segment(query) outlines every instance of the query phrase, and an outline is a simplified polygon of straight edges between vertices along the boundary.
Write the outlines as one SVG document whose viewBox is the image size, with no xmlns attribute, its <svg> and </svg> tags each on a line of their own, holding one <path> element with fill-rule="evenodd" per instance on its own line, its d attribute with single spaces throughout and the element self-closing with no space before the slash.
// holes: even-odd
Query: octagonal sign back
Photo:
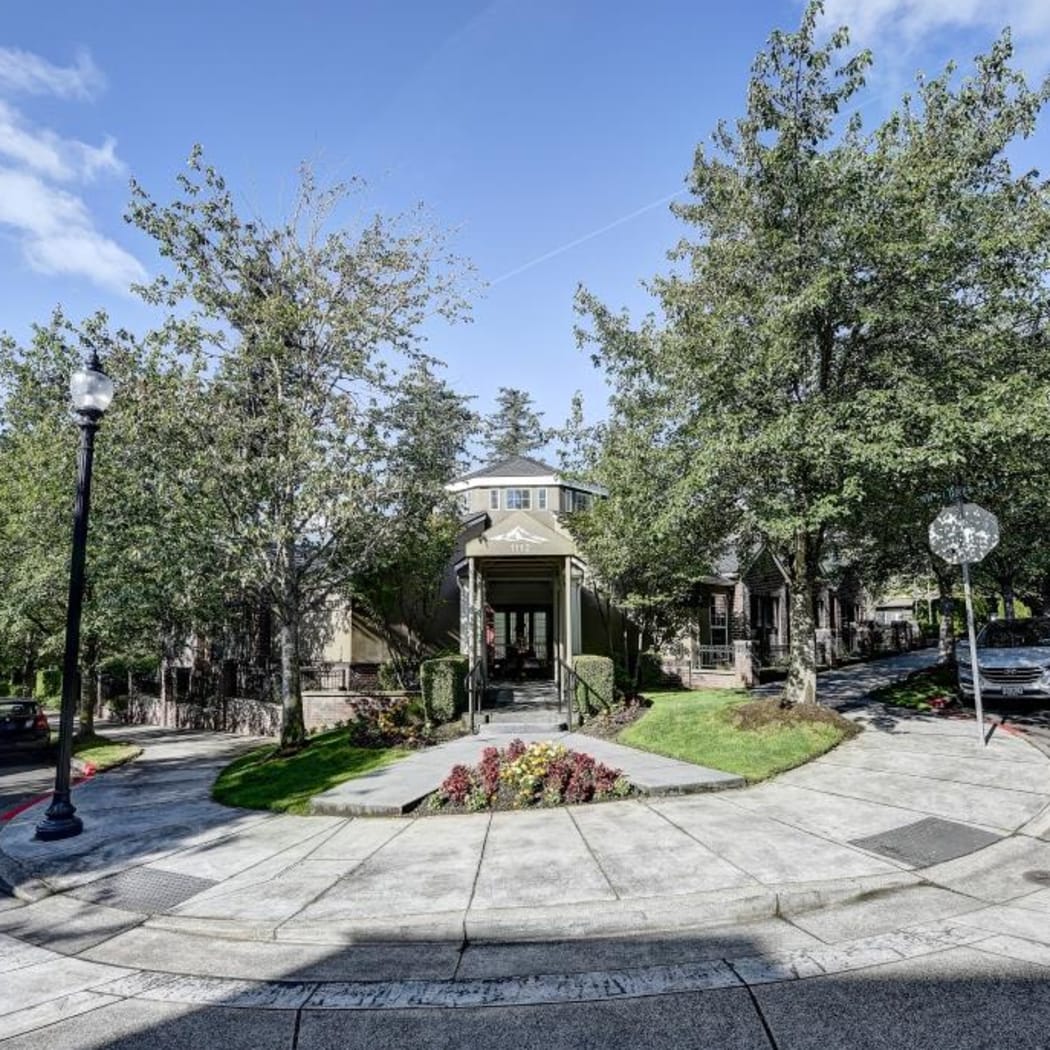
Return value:
<svg viewBox="0 0 1050 1050">
<path fill-rule="evenodd" d="M 934 553 L 951 564 L 974 563 L 981 561 L 999 542 L 999 524 L 994 514 L 975 504 L 963 503 L 948 506 L 941 511 L 929 527 L 930 546 Z"/>
</svg>

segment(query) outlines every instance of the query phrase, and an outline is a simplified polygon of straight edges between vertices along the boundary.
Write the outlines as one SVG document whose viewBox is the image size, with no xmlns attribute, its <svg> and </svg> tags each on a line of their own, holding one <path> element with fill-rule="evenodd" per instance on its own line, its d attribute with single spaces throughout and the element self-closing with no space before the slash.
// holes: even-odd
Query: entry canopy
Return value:
<svg viewBox="0 0 1050 1050">
<path fill-rule="evenodd" d="M 944 507 L 929 527 L 930 546 L 934 553 L 951 564 L 974 563 L 980 562 L 999 542 L 999 524 L 994 514 L 973 503 L 959 503 Z"/>
<path fill-rule="evenodd" d="M 469 557 L 542 557 L 546 558 L 576 555 L 576 548 L 571 538 L 554 530 L 527 512 L 518 511 L 503 518 L 477 537 L 466 544 L 465 555 Z"/>
</svg>

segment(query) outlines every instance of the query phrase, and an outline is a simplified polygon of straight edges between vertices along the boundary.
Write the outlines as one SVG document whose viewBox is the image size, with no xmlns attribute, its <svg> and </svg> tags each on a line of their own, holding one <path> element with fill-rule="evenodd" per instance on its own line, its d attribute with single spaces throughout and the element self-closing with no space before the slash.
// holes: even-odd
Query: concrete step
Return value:
<svg viewBox="0 0 1050 1050">
<path fill-rule="evenodd" d="M 516 722 L 508 722 L 496 721 L 483 724 L 483 729 L 490 734 L 499 735 L 509 735 L 557 733 L 564 732 L 566 728 L 566 723 Z"/>
<path fill-rule="evenodd" d="M 476 718 L 477 724 L 486 730 L 497 733 L 533 733 L 556 732 L 563 730 L 566 725 L 564 714 L 558 711 L 556 705 L 540 708 L 529 705 L 514 705 L 507 707 L 500 707 L 485 709 L 479 712 Z M 468 716 L 464 715 L 463 720 L 466 725 L 469 721 Z"/>
</svg>

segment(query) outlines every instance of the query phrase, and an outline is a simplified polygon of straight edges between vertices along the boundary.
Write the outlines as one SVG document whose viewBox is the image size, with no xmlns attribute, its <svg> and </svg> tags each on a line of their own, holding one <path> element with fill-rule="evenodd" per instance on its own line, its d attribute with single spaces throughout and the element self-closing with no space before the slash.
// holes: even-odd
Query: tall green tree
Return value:
<svg viewBox="0 0 1050 1050">
<path fill-rule="evenodd" d="M 320 188 L 305 170 L 293 214 L 278 225 L 242 216 L 224 179 L 195 149 L 179 182 L 180 195 L 169 204 L 158 203 L 136 182 L 127 218 L 153 238 L 174 269 L 143 290 L 147 300 L 173 310 L 169 329 L 182 345 L 199 347 L 215 357 L 210 414 L 195 433 L 226 510 L 221 567 L 233 585 L 274 609 L 281 642 L 282 748 L 295 749 L 304 743 L 301 671 L 303 625 L 326 612 L 332 598 L 378 558 L 392 519 L 384 513 L 381 463 L 386 455 L 376 408 L 388 395 L 394 364 L 419 354 L 421 324 L 432 314 L 457 318 L 465 307 L 455 290 L 459 273 L 442 236 L 430 229 L 422 212 L 392 219 L 380 215 L 355 228 L 337 226 L 338 210 L 348 197 L 346 187 Z"/>
<path fill-rule="evenodd" d="M 542 413 L 535 410 L 532 397 L 524 390 L 501 387 L 496 400 L 497 406 L 494 412 L 484 417 L 482 423 L 482 451 L 486 460 L 497 461 L 520 455 L 524 456 L 543 448 L 551 439 L 556 432 L 543 426 Z"/>
<path fill-rule="evenodd" d="M 181 359 L 157 339 L 138 340 L 124 330 L 113 331 L 103 313 L 75 325 L 58 312 L 47 326 L 38 326 L 28 347 L 7 338 L 0 347 L 0 388 L 4 395 L 4 429 L 0 444 L 0 632 L 9 653 L 18 650 L 22 683 L 31 687 L 33 668 L 39 663 L 58 663 L 63 642 L 70 552 L 71 513 L 78 435 L 69 400 L 68 381 L 88 350 L 98 351 L 118 393 L 100 428 L 95 461 L 81 644 L 82 729 L 92 732 L 96 677 L 104 661 L 144 662 L 184 644 L 192 631 L 205 631 L 222 609 L 213 585 L 211 549 L 195 540 L 215 535 L 214 502 L 194 466 L 194 448 L 187 438 L 186 419 L 195 416 L 199 402 L 199 362 Z"/>
<path fill-rule="evenodd" d="M 398 385 L 397 393 L 384 409 L 387 456 L 384 464 L 386 496 L 384 502 L 390 521 L 384 548 L 370 568 L 352 581 L 351 600 L 363 606 L 390 650 L 395 671 L 406 688 L 417 681 L 419 664 L 428 652 L 430 630 L 440 609 L 442 583 L 455 550 L 460 523 L 455 497 L 444 487 L 464 467 L 467 446 L 477 426 L 477 418 L 469 407 L 469 399 L 453 390 L 437 373 L 437 363 L 423 357 L 412 364 Z"/>
<path fill-rule="evenodd" d="M 678 485 L 682 505 L 720 507 L 727 523 L 766 537 L 786 567 L 791 587 L 789 701 L 815 700 L 814 603 L 822 555 L 894 488 L 910 495 L 988 452 L 988 443 L 1013 439 L 1032 422 L 1034 400 L 1018 376 L 1018 363 L 1032 363 L 1041 385 L 1047 368 L 1035 361 L 1034 318 L 1040 315 L 1046 265 L 1046 193 L 1033 175 L 1014 176 L 1003 152 L 1011 140 L 1029 132 L 1047 91 L 1032 92 L 1009 66 L 1009 41 L 1004 39 L 978 63 L 976 76 L 955 88 L 949 75 L 928 83 L 872 136 L 864 138 L 854 109 L 870 58 L 864 52 L 846 58 L 846 29 L 819 40 L 820 3 L 811 3 L 796 33 L 774 32 L 753 68 L 744 118 L 716 130 L 713 153 L 698 149 L 690 181 L 693 199 L 674 209 L 697 233 L 674 253 L 683 269 L 652 284 L 664 313 L 636 329 L 584 291 L 580 297 L 601 362 L 616 377 L 650 373 L 665 395 L 665 443 L 691 449 Z"/>
</svg>

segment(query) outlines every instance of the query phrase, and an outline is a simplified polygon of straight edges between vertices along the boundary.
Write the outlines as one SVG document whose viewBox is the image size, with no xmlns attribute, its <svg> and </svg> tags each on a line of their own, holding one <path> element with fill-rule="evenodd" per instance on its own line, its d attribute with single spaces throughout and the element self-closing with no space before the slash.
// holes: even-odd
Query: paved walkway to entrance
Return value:
<svg viewBox="0 0 1050 1050">
<path fill-rule="evenodd" d="M 60 843 L 38 843 L 31 837 L 42 808 L 30 809 L 0 832 L 0 874 L 23 898 L 0 903 L 0 1035 L 36 1032 L 48 1046 L 49 1027 L 90 1011 L 117 1017 L 132 1000 L 154 1010 L 209 1006 L 289 1011 L 306 1021 L 313 1011 L 544 1004 L 755 986 L 920 960 L 960 948 L 1050 968 L 1050 759 L 1021 739 L 998 731 L 982 749 L 971 720 L 909 715 L 869 705 L 850 712 L 867 731 L 817 761 L 753 789 L 538 811 L 417 818 L 290 817 L 228 809 L 210 801 L 207 790 L 218 769 L 250 741 L 214 735 L 141 729 L 126 732 L 147 747 L 143 758 L 75 789 L 85 833 Z M 916 661 L 915 655 L 880 664 L 880 675 L 900 674 Z"/>
<path fill-rule="evenodd" d="M 532 733 L 491 733 L 484 725 L 479 733 L 415 752 L 407 758 L 341 784 L 314 798 L 312 807 L 317 814 L 349 816 L 370 815 L 400 815 L 439 787 L 455 764 L 476 764 L 486 746 L 502 747 L 515 737 L 527 742 L 554 741 L 574 750 L 586 752 L 610 767 L 620 769 L 639 790 L 648 795 L 663 795 L 704 791 L 743 786 L 743 778 L 716 770 L 641 751 L 584 734 L 562 732 Z"/>
</svg>

